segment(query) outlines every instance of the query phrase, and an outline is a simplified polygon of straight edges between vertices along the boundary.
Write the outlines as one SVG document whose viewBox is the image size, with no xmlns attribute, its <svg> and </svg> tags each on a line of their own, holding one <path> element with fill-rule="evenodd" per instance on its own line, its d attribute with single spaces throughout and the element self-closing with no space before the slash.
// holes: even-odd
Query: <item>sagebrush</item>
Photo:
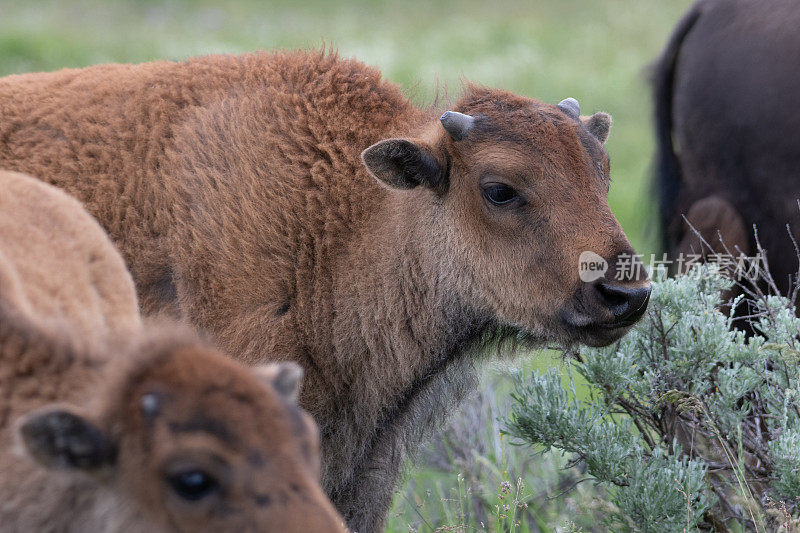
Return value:
<svg viewBox="0 0 800 533">
<path fill-rule="evenodd" d="M 800 492 L 800 322 L 790 299 L 764 294 L 752 301 L 751 336 L 733 327 L 732 318 L 720 311 L 721 293 L 733 284 L 718 269 L 708 265 L 681 277 L 655 280 L 649 311 L 632 332 L 614 345 L 575 352 L 567 367 L 585 378 L 592 390 L 587 400 L 578 400 L 574 386 L 565 388 L 558 372 L 535 373 L 531 378 L 518 377 L 510 414 L 505 421 L 505 431 L 519 443 L 544 446 L 568 453 L 574 463 L 586 466 L 586 480 L 606 486 L 605 497 L 610 505 L 604 526 L 616 531 L 796 530 Z M 741 305 L 742 296 L 731 305 Z"/>
</svg>

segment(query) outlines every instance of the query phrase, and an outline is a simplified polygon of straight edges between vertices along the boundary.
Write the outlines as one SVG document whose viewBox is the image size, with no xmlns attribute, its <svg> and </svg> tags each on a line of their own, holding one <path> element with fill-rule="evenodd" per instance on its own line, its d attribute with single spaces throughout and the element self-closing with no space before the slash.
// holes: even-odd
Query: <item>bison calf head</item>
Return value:
<svg viewBox="0 0 800 533">
<path fill-rule="evenodd" d="M 361 157 L 372 175 L 393 191 L 397 211 L 416 223 L 409 229 L 426 261 L 437 262 L 446 288 L 466 305 L 534 339 L 604 345 L 618 339 L 645 313 L 651 283 L 608 205 L 609 161 L 603 146 L 610 129 L 610 116 L 604 113 L 582 118 L 576 101 L 570 98 L 555 106 L 495 90 L 470 87 L 455 109 L 422 128 L 417 137 L 385 139 L 366 149 Z"/>
<path fill-rule="evenodd" d="M 52 405 L 30 413 L 19 422 L 19 432 L 26 452 L 41 465 L 81 477 L 85 483 L 95 483 L 96 490 L 111 495 L 111 512 L 120 530 L 209 531 L 344 531 L 342 520 L 319 487 L 319 446 L 316 424 L 295 403 L 302 370 L 292 363 L 266 365 L 249 370 L 206 347 L 171 339 L 149 340 L 121 363 L 111 363 L 106 391 L 84 411 L 65 405 Z"/>
</svg>

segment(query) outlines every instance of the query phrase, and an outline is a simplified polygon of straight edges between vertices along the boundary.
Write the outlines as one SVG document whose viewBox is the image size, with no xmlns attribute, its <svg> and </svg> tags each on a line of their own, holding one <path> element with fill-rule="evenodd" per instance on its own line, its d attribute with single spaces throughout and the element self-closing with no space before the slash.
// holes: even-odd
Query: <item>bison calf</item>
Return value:
<svg viewBox="0 0 800 533">
<path fill-rule="evenodd" d="M 645 313 L 650 283 L 606 201 L 610 181 L 608 157 L 603 147 L 611 125 L 607 113 L 582 116 L 574 99 L 553 105 L 498 90 L 470 85 L 449 111 L 415 107 L 374 68 L 324 52 L 259 53 L 238 56 L 209 56 L 176 62 L 105 66 L 6 77 L 0 83 L 0 165 L 29 171 L 77 196 L 107 229 L 130 265 L 145 312 L 181 315 L 209 332 L 226 351 L 246 361 L 293 360 L 304 367 L 308 376 L 300 400 L 321 426 L 324 486 L 353 529 L 366 533 L 381 529 L 403 458 L 474 383 L 472 365 L 487 344 L 512 339 L 538 346 L 548 342 L 607 344 L 621 337 Z M 579 257 L 589 251 L 600 270 L 581 275 Z"/>
<path fill-rule="evenodd" d="M 0 528 L 6 531 L 343 531 L 342 521 L 320 488 L 317 426 L 294 404 L 301 372 L 294 364 L 278 364 L 246 369 L 176 328 L 141 328 L 132 282 L 123 262 L 100 227 L 77 202 L 56 189 L 17 173 L 0 172 L 0 435 Z"/>
</svg>

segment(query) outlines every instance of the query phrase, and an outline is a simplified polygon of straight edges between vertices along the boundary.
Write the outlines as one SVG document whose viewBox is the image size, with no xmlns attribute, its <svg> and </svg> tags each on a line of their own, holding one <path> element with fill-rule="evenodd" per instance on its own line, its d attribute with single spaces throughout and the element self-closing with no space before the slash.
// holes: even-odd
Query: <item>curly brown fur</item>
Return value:
<svg viewBox="0 0 800 533">
<path fill-rule="evenodd" d="M 540 341 L 608 343 L 625 333 L 631 322 L 617 325 L 608 309 L 578 277 L 578 256 L 587 249 L 610 259 L 633 250 L 607 205 L 609 161 L 602 147 L 611 121 L 604 113 L 580 120 L 555 106 L 496 90 L 468 85 L 454 110 L 476 117 L 474 130 L 457 142 L 443 130 L 436 111 L 416 108 L 374 68 L 324 52 L 283 52 L 201 57 L 183 62 L 101 66 L 54 73 L 13 76 L 0 80 L 0 164 L 30 171 L 78 196 L 102 222 L 129 262 L 145 312 L 181 315 L 210 332 L 226 351 L 249 363 L 274 359 L 300 362 L 308 374 L 301 401 L 322 427 L 324 486 L 353 528 L 366 533 L 381 528 L 404 452 L 415 447 L 426 424 L 445 413 L 472 381 L 470 368 L 484 338 L 495 331 L 510 331 Z M 497 209 L 481 194 L 482 183 L 494 176 L 514 187 L 522 200 L 507 209 Z M 361 152 L 380 141 L 385 148 L 362 161 Z M 639 288 L 648 285 L 641 271 L 628 283 Z"/>
</svg>

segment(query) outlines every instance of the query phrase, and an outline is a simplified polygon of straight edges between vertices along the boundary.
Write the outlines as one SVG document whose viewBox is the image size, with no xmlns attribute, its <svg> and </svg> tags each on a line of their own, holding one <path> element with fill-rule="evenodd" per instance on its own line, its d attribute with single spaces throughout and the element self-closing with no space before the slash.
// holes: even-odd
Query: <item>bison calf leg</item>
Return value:
<svg viewBox="0 0 800 533">
<path fill-rule="evenodd" d="M 333 491 L 331 498 L 353 531 L 360 533 L 370 533 L 382 531 L 400 475 L 405 458 L 416 451 L 450 415 L 468 393 L 477 387 L 477 377 L 470 358 L 449 358 L 435 378 L 422 380 L 414 384 L 406 400 L 397 410 L 394 416 L 384 423 L 368 449 L 356 464 L 352 477 Z"/>
<path fill-rule="evenodd" d="M 383 531 L 386 516 L 390 508 L 395 488 L 398 484 L 403 460 L 406 454 L 404 442 L 393 442 L 392 435 L 384 433 L 377 441 L 373 448 L 358 466 L 351 481 L 332 497 L 333 503 L 342 514 L 351 530 L 358 533 L 370 533 Z"/>
</svg>

